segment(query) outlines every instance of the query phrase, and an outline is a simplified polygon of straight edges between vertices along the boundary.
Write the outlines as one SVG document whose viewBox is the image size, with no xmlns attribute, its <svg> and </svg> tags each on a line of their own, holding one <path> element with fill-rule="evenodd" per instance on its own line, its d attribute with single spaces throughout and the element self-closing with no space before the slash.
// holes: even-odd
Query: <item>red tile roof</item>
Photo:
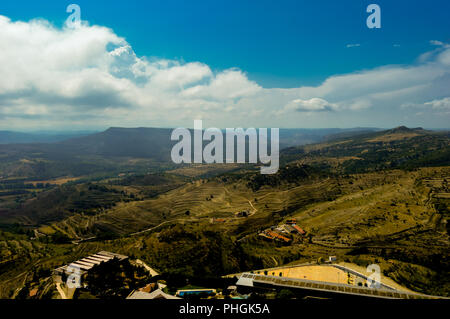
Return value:
<svg viewBox="0 0 450 319">
<path fill-rule="evenodd" d="M 305 233 L 305 231 L 303 229 L 296 225 L 292 225 L 293 228 L 297 230 L 300 234 L 304 235 Z"/>
<path fill-rule="evenodd" d="M 278 239 L 280 239 L 286 242 L 292 241 L 290 239 L 275 232 L 271 231 L 266 231 L 267 235 L 274 237 Z"/>
<path fill-rule="evenodd" d="M 33 289 L 29 292 L 29 296 L 32 297 L 34 297 L 36 294 L 37 296 L 38 290 L 39 289 L 35 288 Z"/>
</svg>

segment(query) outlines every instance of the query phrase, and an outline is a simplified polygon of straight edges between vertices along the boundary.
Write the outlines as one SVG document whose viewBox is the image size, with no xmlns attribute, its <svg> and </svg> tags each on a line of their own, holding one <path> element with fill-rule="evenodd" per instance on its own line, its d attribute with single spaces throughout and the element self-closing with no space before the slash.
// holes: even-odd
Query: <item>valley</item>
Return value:
<svg viewBox="0 0 450 319">
<path fill-rule="evenodd" d="M 348 133 L 313 144 L 285 147 L 280 154 L 280 170 L 275 175 L 260 175 L 258 165 L 228 165 L 200 164 L 177 166 L 157 156 L 152 158 L 123 149 L 123 154 L 103 152 L 83 158 L 83 167 L 89 167 L 94 164 L 102 169 L 77 170 L 79 174 L 68 174 L 67 167 L 62 167 L 60 176 L 51 166 L 57 164 L 36 158 L 40 145 L 0 147 L 0 187 L 0 298 L 16 298 L 24 287 L 37 290 L 33 298 L 58 298 L 58 290 L 51 280 L 51 271 L 59 266 L 102 250 L 111 251 L 140 259 L 162 274 L 170 284 L 188 278 L 193 282 L 248 271 L 306 263 L 321 263 L 329 256 L 335 256 L 339 261 L 363 267 L 375 263 L 381 266 L 383 276 L 406 288 L 419 293 L 444 296 L 450 296 L 450 243 L 448 222 L 450 201 L 448 182 L 450 178 L 450 133 L 400 127 L 392 130 L 370 132 Z M 305 235 L 283 234 L 290 242 L 263 239 L 259 234 L 268 229 L 275 232 L 293 218 Z M 47 167 L 41 171 L 26 161 L 15 162 L 10 160 L 13 152 L 26 152 L 33 161 L 43 161 Z M 96 141 L 102 133 L 97 133 L 93 141 L 81 136 L 86 149 L 95 150 Z M 158 137 L 152 136 L 150 150 L 163 155 L 165 149 L 158 148 Z M 72 153 L 59 148 L 58 157 L 70 157 Z M 115 134 L 123 133 L 122 129 L 114 129 Z M 144 146 L 136 142 L 136 149 Z M 55 147 L 46 145 L 45 150 Z"/>
</svg>

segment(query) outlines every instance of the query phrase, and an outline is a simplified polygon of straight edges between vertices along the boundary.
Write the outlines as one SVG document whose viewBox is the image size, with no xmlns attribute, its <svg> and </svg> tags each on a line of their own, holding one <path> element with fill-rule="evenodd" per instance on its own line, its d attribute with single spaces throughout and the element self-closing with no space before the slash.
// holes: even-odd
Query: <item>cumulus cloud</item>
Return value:
<svg viewBox="0 0 450 319">
<path fill-rule="evenodd" d="M 358 47 L 362 46 L 358 43 L 354 44 L 347 44 L 346 47 L 348 48 Z"/>
<path fill-rule="evenodd" d="M 183 96 L 188 97 L 204 98 L 208 99 L 219 100 L 235 99 L 256 94 L 256 93 L 262 89 L 254 82 L 250 82 L 244 74 L 239 70 L 227 70 L 218 74 L 206 85 L 198 85 L 188 88 L 183 92 Z"/>
<path fill-rule="evenodd" d="M 284 108 L 282 114 L 290 111 L 305 112 L 323 112 L 332 111 L 338 108 L 338 106 L 320 98 L 312 98 L 308 100 L 296 99 L 288 103 Z"/>
<path fill-rule="evenodd" d="M 234 69 L 213 73 L 209 66 L 199 62 L 185 63 L 173 60 L 154 60 L 136 56 L 130 44 L 106 27 L 90 26 L 85 23 L 74 29 L 67 28 L 57 29 L 45 20 L 33 20 L 29 22 L 14 22 L 4 16 L 0 16 L 0 69 L 2 76 L 0 80 L 0 113 L 3 119 L 14 117 L 28 117 L 34 115 L 57 114 L 63 109 L 66 121 L 83 113 L 88 121 L 94 115 L 103 116 L 106 123 L 112 117 L 126 114 L 130 120 L 147 116 L 167 120 L 175 117 L 171 110 L 197 107 L 198 111 L 212 107 L 219 108 L 225 103 L 235 103 L 240 99 L 257 93 L 262 87 L 249 80 L 242 71 Z"/>
<path fill-rule="evenodd" d="M 441 99 L 437 99 L 430 101 L 422 103 L 405 103 L 401 105 L 401 108 L 405 109 L 420 110 L 414 114 L 417 116 L 422 116 L 425 114 L 438 116 L 447 119 L 447 124 L 449 119 L 450 113 L 450 97 L 446 97 Z"/>
<path fill-rule="evenodd" d="M 450 97 L 447 97 L 439 100 L 435 100 L 428 102 L 424 103 L 425 106 L 431 106 L 432 109 L 439 110 L 445 110 L 450 111 Z"/>
<path fill-rule="evenodd" d="M 253 126 L 257 127 L 336 126 L 380 125 L 392 126 L 402 119 L 408 109 L 399 105 L 436 103 L 444 96 L 450 96 L 450 49 L 444 42 L 424 60 L 409 66 L 389 66 L 347 74 L 331 76 L 317 86 L 301 86 L 287 89 L 275 88 L 268 89 L 249 79 L 245 71 L 234 68 L 220 71 L 213 71 L 210 66 L 200 62 L 188 62 L 137 56 L 128 42 L 108 28 L 85 23 L 74 29 L 55 27 L 45 20 L 33 20 L 28 22 L 12 21 L 8 17 L 0 16 L 0 124 L 3 129 L 126 126 L 192 126 L 194 118 L 207 120 L 206 125 L 221 127 Z M 434 119 L 439 127 L 445 120 L 441 118 Z"/>
</svg>

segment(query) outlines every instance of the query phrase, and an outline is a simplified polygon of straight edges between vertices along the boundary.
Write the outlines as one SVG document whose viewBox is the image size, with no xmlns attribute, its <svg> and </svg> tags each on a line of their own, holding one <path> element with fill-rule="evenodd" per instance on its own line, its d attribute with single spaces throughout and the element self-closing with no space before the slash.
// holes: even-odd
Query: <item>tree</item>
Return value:
<svg viewBox="0 0 450 319">
<path fill-rule="evenodd" d="M 277 299 L 281 299 L 285 300 L 287 299 L 291 299 L 295 297 L 294 293 L 290 290 L 288 289 L 283 289 L 278 292 L 277 293 L 276 297 Z"/>
<path fill-rule="evenodd" d="M 26 283 L 24 287 L 20 290 L 16 297 L 16 299 L 21 299 L 19 300 L 27 299 L 29 296 L 30 291 L 28 282 Z"/>
</svg>

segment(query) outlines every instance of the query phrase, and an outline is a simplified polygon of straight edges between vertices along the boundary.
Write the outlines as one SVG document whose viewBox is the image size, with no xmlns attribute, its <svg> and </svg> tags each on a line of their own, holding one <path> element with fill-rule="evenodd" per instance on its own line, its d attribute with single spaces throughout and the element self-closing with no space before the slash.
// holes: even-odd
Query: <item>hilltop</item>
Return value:
<svg viewBox="0 0 450 319">
<path fill-rule="evenodd" d="M 399 127 L 394 129 L 370 133 L 358 134 L 348 137 L 342 137 L 322 143 L 284 149 L 281 153 L 281 158 L 285 163 L 296 161 L 303 163 L 313 163 L 335 168 L 342 172 L 362 172 L 386 169 L 401 168 L 409 169 L 424 166 L 441 166 L 450 164 L 450 131 L 439 132 L 427 131 L 420 128 L 414 129 L 409 129 L 405 127 Z"/>
</svg>

